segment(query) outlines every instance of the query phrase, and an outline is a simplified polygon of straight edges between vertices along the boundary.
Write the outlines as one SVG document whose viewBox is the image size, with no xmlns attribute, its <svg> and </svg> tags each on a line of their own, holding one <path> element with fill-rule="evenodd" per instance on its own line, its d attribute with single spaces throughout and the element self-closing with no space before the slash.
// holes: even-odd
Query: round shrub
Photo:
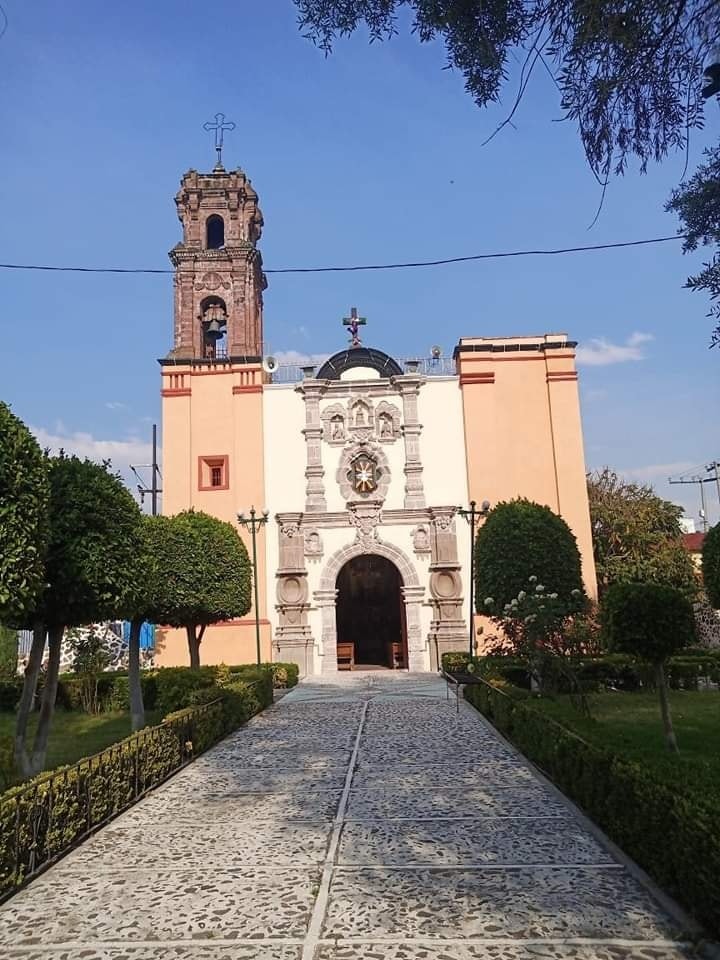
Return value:
<svg viewBox="0 0 720 960">
<path fill-rule="evenodd" d="M 720 609 L 720 522 L 708 531 L 704 539 L 702 555 L 702 570 L 704 586 L 710 603 L 715 609 Z"/>
<path fill-rule="evenodd" d="M 692 604 L 679 590 L 664 585 L 652 583 L 613 584 L 608 590 L 602 604 L 601 615 L 603 634 L 608 647 L 613 652 L 631 654 L 651 663 L 657 664 L 662 663 L 675 652 L 692 644 L 695 638 L 695 629 Z"/>
<path fill-rule="evenodd" d="M 547 507 L 524 499 L 497 504 L 477 534 L 475 549 L 476 577 L 476 610 L 483 612 L 485 598 L 492 598 L 494 609 L 501 609 L 515 598 L 521 590 L 527 590 L 529 578 L 533 576 L 550 591 L 556 592 L 561 600 L 571 603 L 572 590 L 583 590 L 580 556 L 575 538 L 565 521 Z"/>
</svg>

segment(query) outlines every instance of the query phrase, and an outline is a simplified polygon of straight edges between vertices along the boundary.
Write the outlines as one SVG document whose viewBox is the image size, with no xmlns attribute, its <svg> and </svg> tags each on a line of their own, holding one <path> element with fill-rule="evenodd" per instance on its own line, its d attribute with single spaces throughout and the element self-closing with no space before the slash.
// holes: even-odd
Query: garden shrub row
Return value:
<svg viewBox="0 0 720 960">
<path fill-rule="evenodd" d="M 465 688 L 465 697 L 577 804 L 631 857 L 663 888 L 687 908 L 717 937 L 720 932 L 720 810 L 701 799 L 678 794 L 641 765 L 590 744 L 531 706 L 531 701 L 518 701 L 485 682 Z"/>
<path fill-rule="evenodd" d="M 260 676 L 270 676 L 273 688 L 293 687 L 298 681 L 298 666 L 294 663 L 280 663 L 229 666 L 221 665 L 203 666 L 196 670 L 185 667 L 173 667 L 143 670 L 141 676 L 144 706 L 148 710 L 160 709 L 164 714 L 188 705 L 187 696 L 194 689 L 213 686 L 220 678 L 225 684 L 231 679 L 256 679 Z M 98 677 L 98 700 L 103 711 L 123 711 L 129 709 L 129 685 L 127 671 L 102 672 Z M 73 674 L 64 674 L 59 677 L 56 706 L 68 710 L 81 710 L 82 678 Z M 23 679 L 18 677 L 10 680 L 0 680 L 0 712 L 11 712 L 17 707 L 22 691 Z"/>
<path fill-rule="evenodd" d="M 226 687 L 210 686 L 196 692 L 199 700 L 207 700 L 168 715 L 159 726 L 146 728 L 96 755 L 71 766 L 44 773 L 0 795 L 0 897 L 7 895 L 42 868 L 70 849 L 90 832 L 130 806 L 140 797 L 272 702 L 272 683 L 266 671 L 260 679 L 252 682 L 232 681 Z"/>
<path fill-rule="evenodd" d="M 587 657 L 572 661 L 573 670 L 582 688 L 589 692 L 606 686 L 625 691 L 636 691 L 640 689 L 655 689 L 655 675 L 652 665 L 625 654 L 606 654 L 596 657 Z M 677 656 L 668 659 L 665 670 L 668 686 L 673 689 L 696 689 L 705 682 L 720 683 L 720 650 L 704 649 L 690 649 Z M 468 664 L 472 662 L 478 675 L 487 678 L 496 677 L 501 678 L 518 687 L 529 689 L 530 681 L 526 662 L 521 659 L 508 656 L 470 658 L 467 653 L 443 653 L 442 666 L 447 672 L 466 673 Z"/>
</svg>

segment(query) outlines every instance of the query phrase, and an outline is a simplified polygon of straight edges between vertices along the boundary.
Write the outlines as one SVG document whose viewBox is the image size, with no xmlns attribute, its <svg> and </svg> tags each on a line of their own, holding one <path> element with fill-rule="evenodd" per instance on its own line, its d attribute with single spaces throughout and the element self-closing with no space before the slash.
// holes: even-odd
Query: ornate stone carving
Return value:
<svg viewBox="0 0 720 960">
<path fill-rule="evenodd" d="M 377 528 L 381 521 L 382 501 L 374 500 L 370 501 L 348 502 L 348 509 L 350 513 L 349 523 L 357 529 L 357 540 L 364 545 L 369 545 L 378 539 Z"/>
<path fill-rule="evenodd" d="M 327 508 L 324 484 L 324 470 L 322 464 L 321 444 L 323 433 L 323 428 L 320 415 L 319 403 L 323 388 L 319 381 L 305 380 L 295 389 L 302 395 L 305 402 L 306 426 L 303 431 L 306 441 L 307 463 L 305 473 L 307 482 L 306 487 L 306 511 L 310 513 L 324 512 Z"/>
<path fill-rule="evenodd" d="M 382 401 L 378 405 L 375 412 L 375 431 L 377 439 L 382 443 L 394 443 L 401 435 L 401 414 L 399 409 L 386 401 Z"/>
<path fill-rule="evenodd" d="M 343 498 L 347 501 L 366 496 L 375 500 L 382 501 L 386 498 L 391 478 L 388 459 L 380 446 L 368 441 L 360 441 L 346 448 L 341 457 L 336 477 Z"/>
<path fill-rule="evenodd" d="M 430 580 L 431 602 L 433 613 L 429 636 L 433 666 L 438 667 L 443 651 L 463 649 L 467 641 L 467 628 L 462 609 L 463 600 L 462 593 L 461 566 L 458 559 L 455 520 L 456 507 L 431 507 L 429 511 L 432 519 Z"/>
<path fill-rule="evenodd" d="M 277 572 L 276 596 L 277 600 L 276 608 L 279 621 L 274 640 L 275 648 L 279 659 L 298 664 L 302 675 L 312 671 L 314 642 L 307 618 L 309 609 L 307 575 L 304 556 L 304 538 L 302 528 L 302 514 L 296 513 L 277 514 L 279 545 L 279 564 Z"/>
<path fill-rule="evenodd" d="M 425 507 L 425 498 L 422 477 L 423 468 L 420 456 L 419 438 L 423 428 L 418 419 L 418 407 L 417 400 L 420 387 L 424 381 L 420 376 L 402 376 L 393 381 L 402 397 L 403 405 L 403 422 L 402 433 L 405 445 L 405 466 L 404 471 L 406 476 L 404 505 L 408 509 Z"/>
<path fill-rule="evenodd" d="M 324 409 L 321 414 L 321 418 L 323 425 L 323 437 L 324 441 L 332 445 L 343 445 L 347 439 L 347 430 L 346 426 L 347 414 L 346 408 L 342 405 L 337 403 L 329 406 Z"/>
<path fill-rule="evenodd" d="M 304 533 L 304 554 L 306 558 L 319 560 L 323 555 L 323 543 L 319 532 L 315 529 L 307 529 Z"/>
<path fill-rule="evenodd" d="M 195 284 L 194 290 L 201 291 L 205 290 L 211 292 L 217 291 L 219 289 L 230 289 L 231 283 L 220 274 L 214 271 L 209 271 L 202 275 L 200 279 Z"/>
<path fill-rule="evenodd" d="M 414 552 L 418 555 L 430 554 L 431 550 L 430 536 L 429 527 L 425 524 L 420 524 L 412 532 L 413 544 Z"/>
</svg>

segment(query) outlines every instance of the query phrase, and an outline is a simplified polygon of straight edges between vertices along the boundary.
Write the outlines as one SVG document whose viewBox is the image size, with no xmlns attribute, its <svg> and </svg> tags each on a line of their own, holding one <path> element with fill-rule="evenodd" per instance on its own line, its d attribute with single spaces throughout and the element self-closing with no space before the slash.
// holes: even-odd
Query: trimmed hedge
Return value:
<svg viewBox="0 0 720 960">
<path fill-rule="evenodd" d="M 720 935 L 720 812 L 698 798 L 678 794 L 643 766 L 592 745 L 532 707 L 528 701 L 516 701 L 486 682 L 465 689 L 465 697 L 575 802 L 631 857 L 663 888 L 687 908 L 715 935 Z"/>
<path fill-rule="evenodd" d="M 227 667 L 223 665 L 202 666 L 197 671 L 186 667 L 172 667 L 143 670 L 141 676 L 144 706 L 146 710 L 160 709 L 164 714 L 189 705 L 188 696 L 193 690 L 213 686 L 224 673 L 228 679 L 254 680 L 267 674 L 271 677 L 273 688 L 290 688 L 297 684 L 299 676 L 298 665 L 291 663 L 275 662 L 258 665 L 248 664 Z M 129 707 L 129 685 L 127 671 L 103 672 L 98 678 L 98 699 L 102 711 L 127 711 Z M 71 673 L 59 676 L 56 706 L 68 710 L 81 710 L 81 678 Z M 10 712 L 16 709 L 22 692 L 23 677 L 0 681 L 0 712 Z"/>
<path fill-rule="evenodd" d="M 655 678 L 652 666 L 631 656 L 622 654 L 607 654 L 600 657 L 588 657 L 574 662 L 573 667 L 582 688 L 588 692 L 606 687 L 624 691 L 633 691 L 655 688 Z M 694 648 L 684 650 L 678 656 L 670 658 L 665 665 L 666 682 L 671 689 L 697 690 L 704 682 L 720 683 L 720 650 Z M 498 657 L 480 657 L 472 658 L 477 675 L 485 678 L 500 678 L 526 690 L 531 687 L 526 663 L 522 659 L 508 656 Z M 451 673 L 465 673 L 471 659 L 468 654 L 449 652 L 442 655 L 442 668 Z"/>
<path fill-rule="evenodd" d="M 251 683 L 235 682 L 222 689 L 210 687 L 215 699 L 171 714 L 159 726 L 146 728 L 96 755 L 73 765 L 45 773 L 0 795 L 0 896 L 6 895 L 71 848 L 92 831 L 130 806 L 138 799 L 272 702 L 271 678 L 266 674 L 261 680 Z"/>
</svg>

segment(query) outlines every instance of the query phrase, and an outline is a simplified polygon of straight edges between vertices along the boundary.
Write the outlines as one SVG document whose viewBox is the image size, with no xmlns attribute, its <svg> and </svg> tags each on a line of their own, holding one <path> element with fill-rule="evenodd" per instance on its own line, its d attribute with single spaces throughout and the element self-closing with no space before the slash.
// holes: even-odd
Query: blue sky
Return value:
<svg viewBox="0 0 720 960">
<path fill-rule="evenodd" d="M 370 46 L 362 33 L 340 43 L 328 59 L 300 36 L 291 0 L 268 0 L 261 4 L 216 0 L 210 9 L 187 0 L 108 3 L 3 0 L 10 24 L 0 43 L 2 150 L 0 261 L 97 266 L 168 267 L 167 252 L 180 238 L 173 200 L 181 174 L 189 167 L 210 169 L 215 155 L 202 123 L 221 110 L 238 125 L 226 139 L 225 166 L 242 166 L 258 191 L 265 219 L 262 250 L 266 268 L 426 259 L 519 248 L 570 246 L 673 234 L 677 225 L 662 205 L 681 175 L 685 157 L 675 156 L 642 178 L 634 172 L 611 184 L 599 222 L 590 230 L 600 191 L 586 165 L 572 124 L 560 123 L 557 91 L 539 72 L 511 126 L 482 147 L 508 107 L 480 111 L 465 93 L 461 76 L 445 69 L 442 45 L 420 45 L 408 35 Z M 681 287 L 702 257 L 682 257 L 679 242 L 646 248 L 388 272 L 270 277 L 265 310 L 265 346 L 274 353 L 328 353 L 345 345 L 340 319 L 354 303 L 369 320 L 365 341 L 400 356 L 423 354 L 436 342 L 449 353 L 459 336 L 566 331 L 581 343 L 581 385 L 588 466 L 607 465 L 648 482 L 697 515 L 697 488 L 666 486 L 665 477 L 720 456 L 717 425 L 719 352 L 708 350 L 707 301 Z M 171 277 L 16 273 L 1 271 L 0 394 L 43 440 L 98 456 L 110 455 L 119 467 L 147 459 L 150 424 L 159 418 L 159 369 L 155 360 L 171 347 Z M 689 157 L 692 170 L 705 143 L 717 139 L 720 113 L 712 104 L 705 133 L 695 136 Z M 711 519 L 718 517 L 717 496 L 708 484 Z"/>
</svg>

